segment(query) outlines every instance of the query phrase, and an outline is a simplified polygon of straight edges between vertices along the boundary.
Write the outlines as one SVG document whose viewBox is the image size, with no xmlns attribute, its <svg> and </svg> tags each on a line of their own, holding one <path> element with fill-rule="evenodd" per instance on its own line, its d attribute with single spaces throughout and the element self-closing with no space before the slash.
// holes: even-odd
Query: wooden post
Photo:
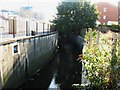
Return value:
<svg viewBox="0 0 120 90">
<path fill-rule="evenodd" d="M 112 55 L 115 55 L 116 53 L 116 49 L 117 37 L 116 33 L 113 32 L 112 35 L 113 40 L 112 43 Z"/>
<path fill-rule="evenodd" d="M 120 56 L 120 31 L 118 34 L 118 56 Z"/>
<path fill-rule="evenodd" d="M 90 27 L 89 31 L 90 29 L 90 44 L 89 42 L 90 46 L 92 43 L 92 29 Z"/>
<path fill-rule="evenodd" d="M 99 44 L 99 41 L 100 33 L 101 32 L 97 31 L 96 43 L 97 44 Z"/>
<path fill-rule="evenodd" d="M 115 70 L 117 61 L 116 57 L 117 57 L 116 53 L 117 49 L 116 51 L 117 41 L 117 37 L 116 33 L 113 32 L 112 35 L 112 39 L 113 37 L 112 42 L 112 49 L 111 56 L 112 54 L 111 61 L 111 66 L 110 75 L 110 79 L 111 83 L 110 81 L 112 89 L 117 85 L 117 82 L 115 82 L 116 77 L 117 79 L 117 74 Z"/>
</svg>

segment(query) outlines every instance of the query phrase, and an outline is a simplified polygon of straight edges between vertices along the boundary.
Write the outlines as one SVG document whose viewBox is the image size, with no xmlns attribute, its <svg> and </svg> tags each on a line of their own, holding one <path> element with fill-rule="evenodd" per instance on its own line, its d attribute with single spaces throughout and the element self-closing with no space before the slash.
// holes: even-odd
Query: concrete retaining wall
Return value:
<svg viewBox="0 0 120 90">
<path fill-rule="evenodd" d="M 13 87 L 11 88 L 16 87 L 25 81 L 26 77 L 30 77 L 32 75 L 38 70 L 44 66 L 50 59 L 52 55 L 56 48 L 57 38 L 57 33 L 49 33 L 49 34 L 37 36 L 33 36 L 24 38 L 18 39 L 12 41 L 6 42 L 0 44 L 0 67 L 1 79 L 0 83 L 1 83 L 3 87 L 8 88 Z"/>
</svg>

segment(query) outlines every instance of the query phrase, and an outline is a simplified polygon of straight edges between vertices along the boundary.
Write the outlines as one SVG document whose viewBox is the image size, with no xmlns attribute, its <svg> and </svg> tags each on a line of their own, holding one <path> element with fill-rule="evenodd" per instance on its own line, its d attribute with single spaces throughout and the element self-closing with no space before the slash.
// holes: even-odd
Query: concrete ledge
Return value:
<svg viewBox="0 0 120 90">
<path fill-rule="evenodd" d="M 20 41 L 29 39 L 33 38 L 46 36 L 58 33 L 56 32 L 48 32 L 50 33 L 46 33 L 41 35 L 27 36 L 26 36 L 14 38 L 2 39 L 2 41 L 0 41 L 0 46 L 3 45 L 4 45 L 16 42 L 16 41 Z"/>
</svg>

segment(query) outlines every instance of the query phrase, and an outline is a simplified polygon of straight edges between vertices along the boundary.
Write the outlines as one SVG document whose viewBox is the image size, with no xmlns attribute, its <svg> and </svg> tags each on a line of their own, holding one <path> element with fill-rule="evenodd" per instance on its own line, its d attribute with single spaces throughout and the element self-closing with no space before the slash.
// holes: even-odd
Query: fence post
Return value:
<svg viewBox="0 0 120 90">
<path fill-rule="evenodd" d="M 45 28 L 44 27 L 45 23 L 43 23 L 43 33 L 44 35 L 44 30 Z"/>
<path fill-rule="evenodd" d="M 118 34 L 118 56 L 120 56 L 120 31 Z"/>
<path fill-rule="evenodd" d="M 36 22 L 36 34 L 38 34 L 38 22 Z"/>
<path fill-rule="evenodd" d="M 90 46 L 92 43 L 92 29 L 90 27 L 89 31 L 90 29 L 90 44 L 89 42 Z"/>
<path fill-rule="evenodd" d="M 100 33 L 101 32 L 97 31 L 96 43 L 97 44 L 99 44 L 99 41 Z"/>
<path fill-rule="evenodd" d="M 3 25 L 3 19 L 0 18 L 0 33 L 1 31 L 0 36 L 0 41 L 2 38 L 2 34 L 4 26 Z"/>
<path fill-rule="evenodd" d="M 26 21 L 26 36 L 28 36 L 28 21 Z"/>
<path fill-rule="evenodd" d="M 117 41 L 117 37 L 116 33 L 113 32 L 112 35 L 112 39 L 113 37 L 112 42 L 112 49 L 111 56 L 112 54 L 111 60 L 111 64 L 110 77 L 112 88 L 114 88 L 117 84 L 116 80 L 115 79 L 117 78 L 117 74 L 115 70 L 116 65 L 117 61 L 117 60 L 116 56 L 117 58 L 116 53 L 117 49 L 116 51 Z"/>
<path fill-rule="evenodd" d="M 48 33 L 50 29 L 49 28 L 49 24 L 47 24 L 47 31 Z"/>
<path fill-rule="evenodd" d="M 13 20 L 13 38 L 15 38 L 15 26 L 14 17 Z"/>
</svg>

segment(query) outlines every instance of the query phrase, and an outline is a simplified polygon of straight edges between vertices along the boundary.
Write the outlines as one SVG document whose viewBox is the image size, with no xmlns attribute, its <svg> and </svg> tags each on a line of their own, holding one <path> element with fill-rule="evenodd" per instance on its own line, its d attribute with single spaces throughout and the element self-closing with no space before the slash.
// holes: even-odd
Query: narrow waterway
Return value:
<svg viewBox="0 0 120 90">
<path fill-rule="evenodd" d="M 58 59 L 58 55 L 56 55 L 56 57 L 52 60 L 43 68 L 30 78 L 29 79 L 29 80 L 24 83 L 20 88 L 22 88 L 19 90 L 23 90 L 29 88 L 35 88 L 33 89 L 37 88 L 36 89 L 42 88 L 40 89 L 48 90 L 52 88 L 57 89 L 58 87 L 56 83 L 55 85 L 55 75 L 57 70 L 58 62 L 59 62 Z"/>
<path fill-rule="evenodd" d="M 73 90 L 72 85 L 72 84 L 76 83 L 80 83 L 80 69 L 81 71 L 80 67 L 80 63 L 78 62 L 72 62 L 64 59 L 67 59 L 64 57 L 63 56 L 61 61 L 58 53 L 55 58 L 53 59 L 55 60 L 52 60 L 41 70 L 31 78 L 22 86 L 21 90 L 26 90 L 24 89 L 29 88 L 49 90 L 53 89 L 58 90 L 66 90 L 64 89 L 69 88 L 69 90 Z"/>
</svg>

